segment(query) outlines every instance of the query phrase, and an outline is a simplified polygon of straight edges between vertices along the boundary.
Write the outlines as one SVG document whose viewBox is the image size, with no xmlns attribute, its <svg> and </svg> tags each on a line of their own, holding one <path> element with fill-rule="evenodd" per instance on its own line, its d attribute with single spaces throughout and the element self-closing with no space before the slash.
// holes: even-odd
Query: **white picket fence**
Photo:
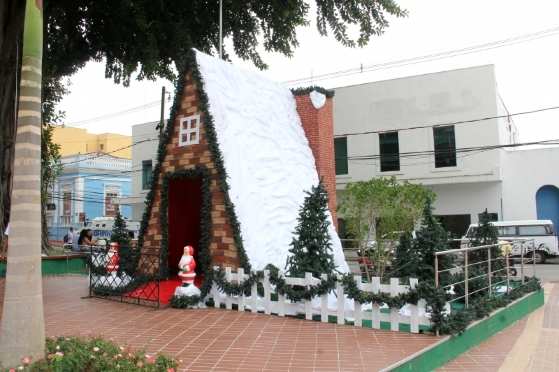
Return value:
<svg viewBox="0 0 559 372">
<path fill-rule="evenodd" d="M 345 324 L 345 320 L 353 321 L 355 327 L 363 327 L 363 320 L 371 320 L 372 328 L 381 329 L 381 322 L 389 322 L 391 331 L 399 331 L 400 324 L 409 324 L 411 333 L 418 333 L 421 326 L 430 326 L 429 318 L 425 316 L 425 300 L 420 300 L 417 305 L 408 304 L 402 309 L 391 308 L 388 313 L 381 310 L 379 305 L 363 305 L 355 301 L 353 306 L 345 297 L 343 285 L 339 279 L 336 283 L 335 292 L 335 308 L 329 307 L 328 294 L 320 296 L 320 306 L 313 305 L 312 301 L 303 300 L 302 304 L 292 302 L 284 296 L 278 294 L 278 301 L 273 301 L 271 296 L 274 289 L 269 278 L 269 271 L 265 270 L 261 282 L 264 289 L 264 297 L 258 296 L 257 283 L 252 284 L 250 296 L 229 296 L 220 291 L 214 281 L 210 295 L 214 301 L 214 307 L 219 308 L 223 302 L 230 311 L 236 303 L 239 312 L 249 308 L 252 312 L 264 311 L 265 314 L 276 314 L 281 317 L 291 314 L 304 313 L 307 320 L 312 320 L 314 315 L 320 315 L 321 322 L 328 322 L 328 315 L 337 316 L 337 324 Z M 401 285 L 399 278 L 391 278 L 389 285 L 380 283 L 380 277 L 372 277 L 370 283 L 361 283 L 361 276 L 354 276 L 355 280 L 361 290 L 373 293 L 387 293 L 394 297 L 418 285 L 418 279 L 410 279 L 410 285 Z M 295 286 L 313 286 L 319 284 L 322 280 L 313 277 L 311 273 L 306 273 L 305 278 L 284 277 L 286 284 Z M 239 284 L 248 279 L 249 275 L 244 273 L 243 269 L 239 268 L 236 273 L 232 272 L 231 268 L 227 266 L 225 277 L 229 283 Z M 327 275 L 323 274 L 322 279 L 326 279 Z"/>
</svg>

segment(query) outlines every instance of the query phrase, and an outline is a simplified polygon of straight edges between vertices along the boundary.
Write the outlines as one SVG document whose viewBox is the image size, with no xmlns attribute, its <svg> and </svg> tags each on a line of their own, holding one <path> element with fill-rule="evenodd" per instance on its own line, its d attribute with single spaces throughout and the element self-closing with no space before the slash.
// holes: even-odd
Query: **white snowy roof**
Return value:
<svg viewBox="0 0 559 372">
<path fill-rule="evenodd" d="M 306 194 L 313 186 L 318 184 L 318 176 L 313 156 L 296 110 L 296 104 L 292 93 L 287 87 L 264 78 L 261 74 L 242 70 L 228 63 L 197 51 L 196 58 L 203 81 L 203 88 L 208 97 L 210 114 L 213 118 L 219 146 L 223 156 L 230 189 L 229 193 L 239 221 L 244 247 L 253 269 L 263 269 L 269 262 L 283 269 L 297 222 L 298 213 Z M 340 271 L 347 272 L 348 268 L 337 233 L 331 223 L 330 231 L 336 263 Z"/>
</svg>

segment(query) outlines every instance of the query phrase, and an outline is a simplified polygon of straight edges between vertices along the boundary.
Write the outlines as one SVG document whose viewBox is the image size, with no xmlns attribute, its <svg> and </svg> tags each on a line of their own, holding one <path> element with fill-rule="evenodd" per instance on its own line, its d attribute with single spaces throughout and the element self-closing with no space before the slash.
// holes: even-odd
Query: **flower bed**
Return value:
<svg viewBox="0 0 559 372">
<path fill-rule="evenodd" d="M 55 339 L 47 339 L 46 346 L 46 358 L 34 362 L 28 358 L 22 358 L 22 365 L 6 371 L 51 371 L 55 372 L 70 371 L 88 371 L 93 372 L 100 371 L 146 371 L 153 372 L 157 371 L 172 372 L 176 370 L 177 362 L 162 355 L 152 355 L 141 352 L 134 352 L 126 348 L 118 346 L 111 342 L 99 338 L 87 339 L 62 337 Z"/>
</svg>

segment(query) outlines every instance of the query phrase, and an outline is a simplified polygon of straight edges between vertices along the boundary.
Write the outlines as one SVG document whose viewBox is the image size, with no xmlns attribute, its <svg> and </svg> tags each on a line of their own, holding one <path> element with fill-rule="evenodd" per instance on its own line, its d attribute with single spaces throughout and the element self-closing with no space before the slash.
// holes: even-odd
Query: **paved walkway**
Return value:
<svg viewBox="0 0 559 372">
<path fill-rule="evenodd" d="M 48 278 L 44 280 L 46 331 L 48 336 L 102 336 L 118 343 L 151 353 L 162 352 L 180 360 L 180 370 L 197 371 L 375 371 L 394 363 L 437 341 L 438 337 L 368 329 L 250 313 L 213 309 L 184 310 L 172 309 L 155 310 L 143 307 L 97 299 L 81 299 L 87 292 L 87 283 L 85 277 L 71 276 Z"/>
<path fill-rule="evenodd" d="M 559 284 L 547 283 L 544 286 L 545 296 L 545 306 L 534 312 L 528 317 L 517 322 L 478 346 L 450 362 L 439 371 L 482 371 L 523 372 L 559 371 Z"/>
</svg>

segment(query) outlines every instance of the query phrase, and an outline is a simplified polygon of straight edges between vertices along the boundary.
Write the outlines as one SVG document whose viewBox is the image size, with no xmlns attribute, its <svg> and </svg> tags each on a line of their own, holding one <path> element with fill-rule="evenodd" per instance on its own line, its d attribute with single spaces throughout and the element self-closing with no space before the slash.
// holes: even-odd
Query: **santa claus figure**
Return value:
<svg viewBox="0 0 559 372">
<path fill-rule="evenodd" d="M 186 287 L 194 283 L 196 275 L 195 271 L 196 263 L 193 256 L 194 250 L 192 246 L 188 245 L 184 247 L 184 252 L 179 262 L 179 272 L 178 274 L 182 281 L 182 286 Z"/>
</svg>

